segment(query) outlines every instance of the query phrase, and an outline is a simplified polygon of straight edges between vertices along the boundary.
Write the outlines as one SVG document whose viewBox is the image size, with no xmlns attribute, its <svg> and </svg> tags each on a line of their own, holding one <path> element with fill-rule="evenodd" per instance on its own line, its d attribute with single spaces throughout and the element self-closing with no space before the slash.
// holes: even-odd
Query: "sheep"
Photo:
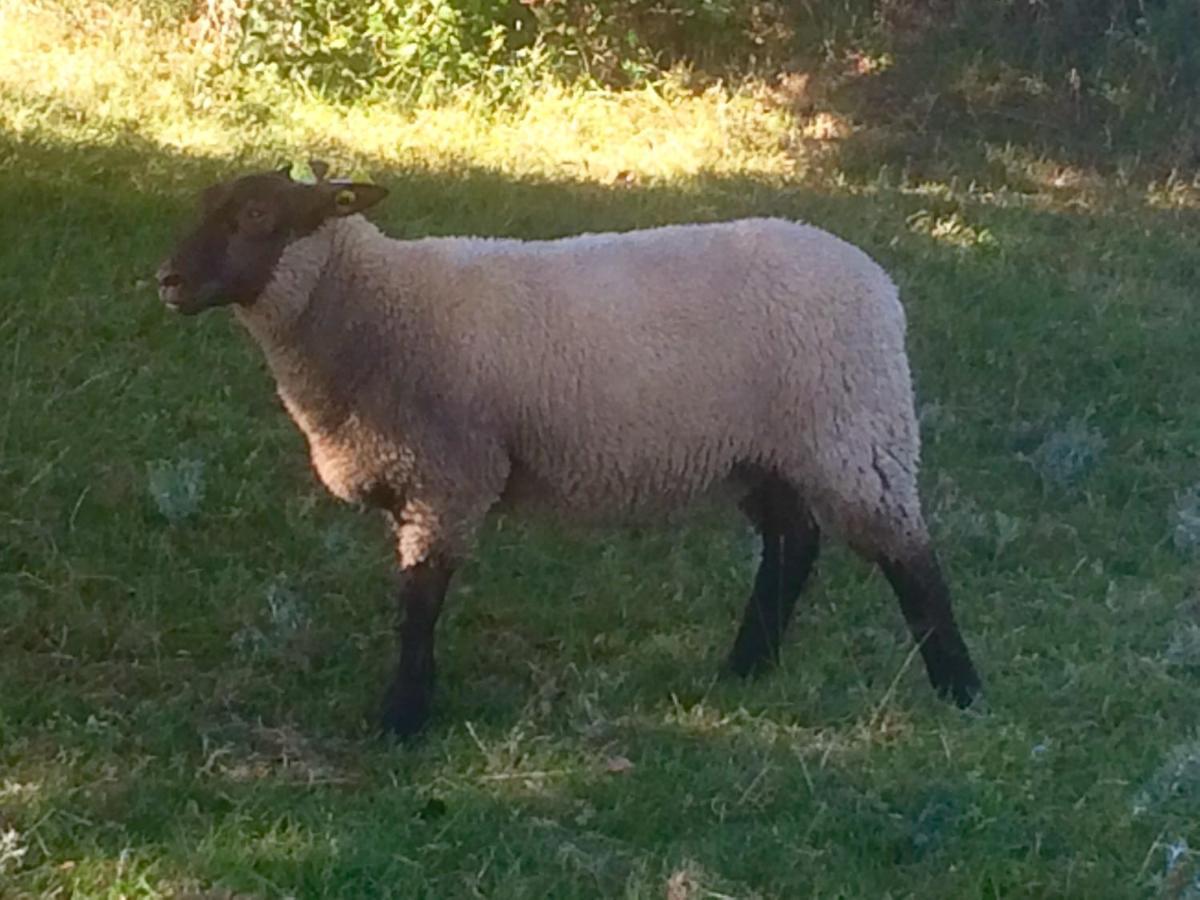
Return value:
<svg viewBox="0 0 1200 900">
<path fill-rule="evenodd" d="M 982 688 L 952 611 L 948 590 L 922 516 L 917 489 L 919 442 L 905 342 L 905 315 L 893 282 L 864 251 L 814 226 L 770 217 L 585 235 L 547 241 L 454 237 L 402 241 L 388 237 L 361 215 L 388 193 L 376 184 L 325 180 L 322 165 L 316 182 L 292 180 L 288 168 L 245 175 L 206 189 L 198 223 L 156 272 L 161 300 L 182 315 L 228 304 L 265 354 L 283 404 L 307 440 L 316 474 L 337 498 L 382 509 L 393 530 L 402 578 L 398 663 L 383 703 L 382 727 L 404 738 L 419 732 L 429 716 L 435 674 L 434 631 L 453 572 L 470 554 L 478 528 L 493 507 L 545 512 L 571 522 L 634 522 L 685 509 L 704 496 L 735 500 L 761 538 L 761 560 L 723 672 L 743 677 L 764 673 L 777 663 L 784 630 L 817 558 L 821 533 L 833 533 L 881 569 L 895 594 L 936 692 L 967 708 Z"/>
</svg>

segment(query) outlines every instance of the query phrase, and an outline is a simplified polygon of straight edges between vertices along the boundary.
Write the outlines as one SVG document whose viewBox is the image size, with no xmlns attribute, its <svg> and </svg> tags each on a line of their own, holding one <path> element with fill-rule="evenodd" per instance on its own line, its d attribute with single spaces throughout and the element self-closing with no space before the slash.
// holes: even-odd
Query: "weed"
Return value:
<svg viewBox="0 0 1200 900">
<path fill-rule="evenodd" d="M 176 461 L 157 461 L 148 466 L 147 484 L 150 495 L 159 513 L 171 523 L 176 524 L 195 515 L 199 508 L 204 492 L 204 463 L 198 459 L 183 459 Z"/>
<path fill-rule="evenodd" d="M 4 874 L 8 870 L 17 868 L 28 851 L 28 847 L 23 844 L 21 834 L 14 829 L 0 830 L 0 874 Z"/>
<path fill-rule="evenodd" d="M 1029 460 L 1046 485 L 1053 487 L 1068 487 L 1076 484 L 1086 476 L 1099 462 L 1107 443 L 1101 433 L 1081 420 L 1074 419 L 1061 429 L 1051 432 L 1033 453 Z"/>
<path fill-rule="evenodd" d="M 1163 762 L 1137 792 L 1133 801 L 1134 815 L 1142 815 L 1156 808 L 1171 806 L 1194 811 L 1200 804 L 1200 739 L 1191 739 L 1173 747 Z"/>
<path fill-rule="evenodd" d="M 1200 625 L 1193 623 L 1183 623 L 1171 637 L 1166 653 L 1166 659 L 1171 665 L 1195 669 L 1200 669 Z"/>
<path fill-rule="evenodd" d="M 1192 555 L 1200 551 L 1200 485 L 1192 485 L 1177 497 L 1172 513 L 1172 526 L 1171 539 L 1175 548 L 1182 553 Z"/>
</svg>

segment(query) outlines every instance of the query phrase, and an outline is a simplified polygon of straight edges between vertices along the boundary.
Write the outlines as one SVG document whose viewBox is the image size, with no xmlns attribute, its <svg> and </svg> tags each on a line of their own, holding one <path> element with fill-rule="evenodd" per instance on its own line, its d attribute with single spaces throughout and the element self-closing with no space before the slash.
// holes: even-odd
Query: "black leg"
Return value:
<svg viewBox="0 0 1200 900">
<path fill-rule="evenodd" d="M 403 617 L 400 629 L 400 655 L 396 674 L 386 696 L 382 718 L 383 728 L 403 738 L 418 732 L 428 718 L 435 676 L 434 643 L 434 630 L 453 571 L 447 564 L 427 560 L 409 570 L 407 580 L 398 597 Z"/>
<path fill-rule="evenodd" d="M 927 549 L 908 560 L 882 559 L 879 565 L 896 594 L 908 626 L 917 641 L 932 685 L 941 696 L 952 698 L 959 707 L 968 707 L 981 689 L 981 683 L 955 621 L 946 584 L 933 549 Z"/>
<path fill-rule="evenodd" d="M 817 526 L 793 489 L 786 483 L 770 480 L 748 497 L 743 507 L 762 535 L 762 558 L 737 636 L 727 662 L 727 669 L 741 677 L 762 673 L 777 664 L 781 641 L 799 596 L 818 556 L 820 535 Z"/>
</svg>

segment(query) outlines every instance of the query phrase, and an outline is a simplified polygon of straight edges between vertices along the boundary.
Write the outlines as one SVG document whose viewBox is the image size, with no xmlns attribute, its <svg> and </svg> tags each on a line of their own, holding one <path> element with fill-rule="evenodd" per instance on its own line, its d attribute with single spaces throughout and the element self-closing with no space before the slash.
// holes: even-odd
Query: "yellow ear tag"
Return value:
<svg viewBox="0 0 1200 900">
<path fill-rule="evenodd" d="M 345 207 L 354 203 L 356 199 L 356 195 L 354 191 L 349 189 L 341 189 L 335 196 L 335 204 L 340 207 Z"/>
</svg>

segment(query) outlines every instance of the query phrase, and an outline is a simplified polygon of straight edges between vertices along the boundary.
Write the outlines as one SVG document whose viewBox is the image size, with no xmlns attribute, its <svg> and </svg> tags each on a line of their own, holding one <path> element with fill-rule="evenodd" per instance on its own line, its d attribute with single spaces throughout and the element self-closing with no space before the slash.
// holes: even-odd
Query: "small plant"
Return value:
<svg viewBox="0 0 1200 900">
<path fill-rule="evenodd" d="M 1173 635 L 1168 645 L 1165 656 L 1168 664 L 1178 667 L 1200 669 L 1200 625 L 1188 623 Z"/>
<path fill-rule="evenodd" d="M 1200 553 L 1200 482 L 1190 487 L 1177 497 L 1172 513 L 1172 543 L 1177 551 L 1189 555 Z"/>
<path fill-rule="evenodd" d="M 1181 837 L 1165 846 L 1165 862 L 1163 875 L 1159 882 L 1165 889 L 1165 894 L 1179 900 L 1200 900 L 1200 871 L 1190 862 L 1197 855 L 1188 846 L 1186 839 Z"/>
<path fill-rule="evenodd" d="M 964 250 L 975 250 L 991 249 L 996 246 L 996 241 L 989 229 L 973 227 L 956 211 L 946 215 L 938 215 L 927 210 L 921 210 L 908 218 L 907 223 L 912 232 L 925 235 L 939 242 L 955 246 Z"/>
<path fill-rule="evenodd" d="M 1010 515 L 999 510 L 985 510 L 970 497 L 962 493 L 956 483 L 946 475 L 938 481 L 932 513 L 933 520 L 943 529 L 981 554 L 996 559 L 1009 546 L 1021 538 L 1025 530 L 1025 522 L 1019 517 Z"/>
<path fill-rule="evenodd" d="M 27 852 L 27 847 L 23 845 L 20 833 L 13 829 L 0 830 L 0 875 L 10 869 L 16 869 Z"/>
<path fill-rule="evenodd" d="M 1088 426 L 1083 420 L 1073 419 L 1064 428 L 1051 432 L 1034 452 L 1027 458 L 1047 486 L 1066 487 L 1076 484 L 1095 467 L 1107 445 L 1105 438 L 1098 430 Z"/>
<path fill-rule="evenodd" d="M 160 514 L 172 524 L 177 524 L 191 517 L 197 512 L 204 494 L 204 464 L 202 460 L 191 458 L 173 461 L 161 460 L 148 465 L 148 490 Z"/>
<path fill-rule="evenodd" d="M 1194 809 L 1200 802 L 1200 739 L 1194 739 L 1177 745 L 1170 752 L 1167 759 L 1142 786 L 1135 796 L 1132 806 L 1135 815 L 1142 815 L 1153 809 L 1164 807 L 1182 798 L 1185 806 Z"/>
<path fill-rule="evenodd" d="M 286 637 L 300 630 L 307 625 L 308 617 L 303 608 L 303 602 L 298 592 L 282 581 L 275 581 L 267 589 L 267 609 L 269 623 L 275 632 Z"/>
<path fill-rule="evenodd" d="M 236 651 L 243 656 L 254 657 L 269 656 L 279 651 L 296 635 L 304 630 L 309 624 L 309 617 L 302 596 L 281 577 L 269 583 L 266 592 L 266 606 L 265 615 L 259 624 L 246 624 L 234 634 L 231 641 Z"/>
</svg>

